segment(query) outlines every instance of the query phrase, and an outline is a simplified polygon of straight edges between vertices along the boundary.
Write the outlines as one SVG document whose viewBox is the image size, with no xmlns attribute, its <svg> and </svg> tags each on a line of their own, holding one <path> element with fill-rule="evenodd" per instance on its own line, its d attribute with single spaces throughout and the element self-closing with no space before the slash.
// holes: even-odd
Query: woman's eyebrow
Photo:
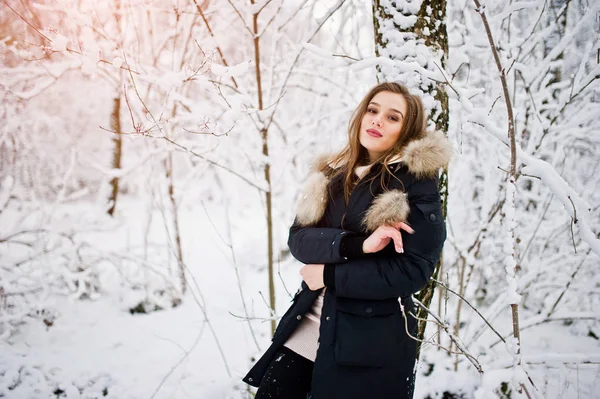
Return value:
<svg viewBox="0 0 600 399">
<path fill-rule="evenodd" d="M 404 114 L 400 111 L 396 109 L 392 108 L 390 108 L 390 110 L 400 114 L 404 119 Z M 381 105 L 375 102 L 370 102 L 369 105 L 374 105 L 379 106 Z"/>
</svg>

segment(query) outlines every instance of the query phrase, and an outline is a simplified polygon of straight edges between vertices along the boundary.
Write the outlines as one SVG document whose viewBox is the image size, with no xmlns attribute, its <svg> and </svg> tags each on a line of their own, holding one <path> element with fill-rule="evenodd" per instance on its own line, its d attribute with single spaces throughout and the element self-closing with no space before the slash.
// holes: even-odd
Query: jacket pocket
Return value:
<svg viewBox="0 0 600 399">
<path fill-rule="evenodd" d="M 446 226 L 443 218 L 441 202 L 416 202 L 411 205 L 411 213 L 409 217 L 409 223 L 416 232 L 413 234 L 408 234 L 404 236 L 404 248 L 406 253 L 413 253 L 434 263 L 438 262 L 446 237 Z"/>
<path fill-rule="evenodd" d="M 400 336 L 399 325 L 400 307 L 397 300 L 375 301 L 359 301 L 338 297 L 336 303 L 337 310 L 336 315 L 334 355 L 335 362 L 340 365 L 351 366 L 376 367 L 382 367 L 394 357 Z"/>
<path fill-rule="evenodd" d="M 432 224 L 440 224 L 444 221 L 441 207 L 441 203 L 420 203 L 418 202 L 414 204 L 420 211 L 425 219 Z"/>
</svg>

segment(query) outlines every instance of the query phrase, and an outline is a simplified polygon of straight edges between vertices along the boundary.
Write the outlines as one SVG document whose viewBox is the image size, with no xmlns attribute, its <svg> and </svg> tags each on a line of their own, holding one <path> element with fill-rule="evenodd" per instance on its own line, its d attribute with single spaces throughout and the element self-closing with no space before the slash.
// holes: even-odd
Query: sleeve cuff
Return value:
<svg viewBox="0 0 600 399">
<path fill-rule="evenodd" d="M 356 258 L 360 257 L 364 255 L 362 248 L 363 244 L 367 237 L 365 235 L 352 233 L 353 234 L 345 234 L 341 239 L 339 250 L 339 255 L 347 260 Z"/>
<path fill-rule="evenodd" d="M 335 287 L 335 264 L 326 264 L 324 265 L 323 276 L 323 280 L 324 284 L 326 287 L 334 289 Z"/>
</svg>

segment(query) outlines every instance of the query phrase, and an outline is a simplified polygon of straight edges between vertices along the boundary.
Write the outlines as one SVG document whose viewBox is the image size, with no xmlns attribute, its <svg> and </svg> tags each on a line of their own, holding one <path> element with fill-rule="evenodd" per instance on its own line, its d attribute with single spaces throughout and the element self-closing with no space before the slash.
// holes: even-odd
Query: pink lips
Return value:
<svg viewBox="0 0 600 399">
<path fill-rule="evenodd" d="M 378 130 L 372 129 L 366 129 L 367 132 L 370 136 L 379 138 L 382 137 L 382 134 L 377 131 Z"/>
</svg>

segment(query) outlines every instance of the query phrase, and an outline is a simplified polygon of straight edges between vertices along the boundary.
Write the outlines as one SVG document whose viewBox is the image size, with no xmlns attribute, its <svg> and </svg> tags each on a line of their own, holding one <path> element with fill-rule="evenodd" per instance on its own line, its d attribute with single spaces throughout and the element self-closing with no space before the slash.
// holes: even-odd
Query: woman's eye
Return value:
<svg viewBox="0 0 600 399">
<path fill-rule="evenodd" d="M 398 120 L 398 118 L 394 116 L 393 116 L 389 118 L 392 119 L 390 120 L 397 122 Z"/>
<path fill-rule="evenodd" d="M 371 108 L 372 109 L 368 109 L 368 112 L 372 113 L 376 113 L 376 110 Z"/>
</svg>

